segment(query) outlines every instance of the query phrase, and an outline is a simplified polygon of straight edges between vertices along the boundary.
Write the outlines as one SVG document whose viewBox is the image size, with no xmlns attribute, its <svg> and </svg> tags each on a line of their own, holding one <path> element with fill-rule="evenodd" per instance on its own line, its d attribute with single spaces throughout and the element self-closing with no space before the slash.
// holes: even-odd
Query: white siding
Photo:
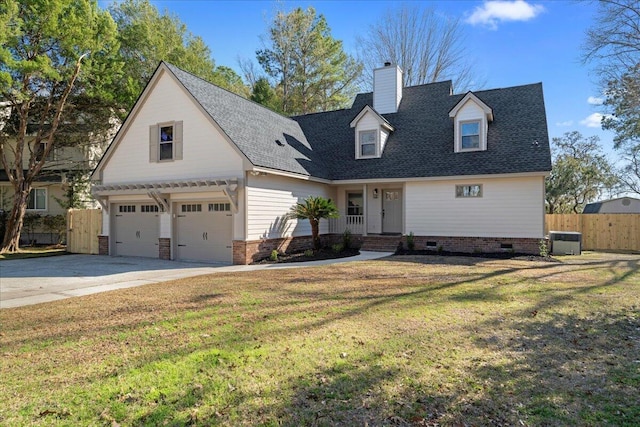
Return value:
<svg viewBox="0 0 640 427">
<path fill-rule="evenodd" d="M 455 152 L 460 151 L 461 144 L 460 135 L 460 122 L 476 120 L 480 120 L 480 150 L 486 150 L 486 145 L 488 126 L 485 113 L 482 108 L 473 101 L 469 99 L 460 109 L 455 117 L 454 130 Z"/>
<path fill-rule="evenodd" d="M 406 224 L 405 233 L 413 232 L 417 235 L 434 236 L 499 237 L 526 238 L 542 238 L 544 231 L 544 179 L 540 177 L 527 177 L 523 178 L 507 178 L 417 182 L 407 182 L 405 188 Z M 455 198 L 455 185 L 482 184 L 482 198 Z"/>
<path fill-rule="evenodd" d="M 373 107 L 379 114 L 396 113 L 402 97 L 402 71 L 395 65 L 374 70 L 374 78 Z"/>
<path fill-rule="evenodd" d="M 287 220 L 287 215 L 293 205 L 311 195 L 335 199 L 334 191 L 328 185 L 290 178 L 273 176 L 260 176 L 256 177 L 250 176 L 246 187 L 248 216 L 247 221 L 247 240 L 256 240 L 260 239 L 312 235 L 308 220 Z M 320 233 L 328 233 L 328 221 L 323 220 L 320 224 Z"/>
<path fill-rule="evenodd" d="M 389 132 L 383 129 L 381 129 L 380 132 L 380 156 L 382 156 L 384 151 L 385 146 L 389 136 Z"/>
<path fill-rule="evenodd" d="M 389 132 L 381 128 L 379 120 L 373 113 L 367 112 L 360 119 L 357 123 L 355 130 L 355 154 L 356 158 L 360 158 L 359 132 L 364 131 L 369 131 L 373 130 L 377 131 L 376 157 L 381 157 L 389 135 Z"/>
<path fill-rule="evenodd" d="M 241 157 L 224 138 L 185 92 L 169 75 L 163 73 L 129 126 L 104 168 L 103 177 L 103 184 L 161 181 L 208 177 L 229 177 L 242 176 L 243 170 Z M 183 120 L 183 160 L 163 162 L 149 162 L 149 126 L 163 122 L 179 121 Z"/>
</svg>

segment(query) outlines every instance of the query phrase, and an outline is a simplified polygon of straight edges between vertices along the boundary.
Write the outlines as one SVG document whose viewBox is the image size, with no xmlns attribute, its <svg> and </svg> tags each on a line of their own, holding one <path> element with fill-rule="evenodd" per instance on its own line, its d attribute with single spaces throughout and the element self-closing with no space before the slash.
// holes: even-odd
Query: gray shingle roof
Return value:
<svg viewBox="0 0 640 427">
<path fill-rule="evenodd" d="M 489 124 L 486 151 L 454 153 L 454 124 L 448 113 L 465 95 L 450 95 L 451 81 L 404 88 L 402 100 L 397 113 L 382 115 L 396 128 L 389 137 L 382 158 L 355 160 L 355 130 L 349 127 L 349 123 L 365 105 L 372 105 L 372 93 L 357 95 L 352 109 L 294 117 L 300 124 L 312 147 L 320 152 L 330 166 L 330 177 L 337 180 L 387 178 L 428 177 L 551 171 L 551 160 L 545 111 L 541 84 L 537 84 L 492 90 L 474 92 L 474 94 L 493 109 L 494 121 Z"/>
<path fill-rule="evenodd" d="M 258 104 L 212 84 L 172 65 L 165 63 L 169 69 L 234 143 L 253 165 L 322 178 L 327 178 L 324 162 L 314 154 L 305 136 L 297 122 L 272 111 Z"/>
<path fill-rule="evenodd" d="M 454 124 L 448 113 L 465 95 L 450 95 L 450 81 L 403 88 L 402 100 L 397 113 L 382 115 L 395 129 L 389 137 L 382 158 L 355 160 L 355 131 L 349 124 L 366 105 L 372 106 L 372 93 L 358 94 L 351 108 L 287 118 L 253 102 L 220 88 L 167 63 L 170 70 L 254 165 L 333 180 L 424 177 L 540 172 L 551 171 L 551 160 L 542 85 L 537 84 L 474 92 L 474 94 L 493 109 L 494 121 L 489 124 L 486 151 L 454 153 Z"/>
<path fill-rule="evenodd" d="M 583 210 L 583 214 L 594 214 L 599 213 L 599 211 L 602 205 L 602 202 L 594 202 L 586 205 L 585 206 Z"/>
</svg>

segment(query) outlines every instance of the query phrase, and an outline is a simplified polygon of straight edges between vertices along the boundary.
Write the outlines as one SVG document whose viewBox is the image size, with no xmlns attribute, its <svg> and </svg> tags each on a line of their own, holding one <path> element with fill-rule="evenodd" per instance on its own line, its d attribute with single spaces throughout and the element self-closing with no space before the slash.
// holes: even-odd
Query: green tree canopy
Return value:
<svg viewBox="0 0 640 427">
<path fill-rule="evenodd" d="M 319 223 L 321 219 L 336 218 L 339 214 L 338 210 L 334 202 L 330 199 L 326 199 L 320 196 L 308 196 L 303 202 L 299 202 L 291 208 L 289 215 L 291 218 L 300 219 L 305 219 L 309 220 L 312 230 L 312 237 L 314 249 L 320 249 L 321 245 L 319 234 Z"/>
<path fill-rule="evenodd" d="M 613 167 L 603 153 L 597 136 L 585 137 L 576 131 L 566 133 L 563 137 L 553 138 L 552 145 L 556 151 L 554 155 L 552 171 L 546 182 L 546 207 L 548 213 L 581 213 L 586 204 L 599 198 L 606 190 L 611 189 L 618 183 L 613 171 Z"/>
<path fill-rule="evenodd" d="M 268 30 L 267 45 L 256 52 L 258 61 L 266 73 L 275 81 L 275 85 L 280 87 L 281 97 L 281 111 L 287 114 L 296 114 L 330 110 L 346 106 L 357 91 L 357 80 L 363 67 L 353 58 L 344 52 L 342 42 L 333 38 L 324 15 L 317 16 L 314 8 L 310 7 L 306 10 L 298 8 L 289 13 L 278 12 Z"/>
<path fill-rule="evenodd" d="M 116 56 L 118 45 L 115 25 L 109 14 L 98 7 L 95 0 L 32 0 L 28 1 L 4 0 L 0 5 L 0 21 L 3 25 L 0 49 L 0 99 L 10 114 L 0 130 L 0 159 L 14 190 L 14 198 L 0 252 L 19 250 L 19 240 L 32 183 L 42 170 L 47 157 L 56 144 L 60 144 L 60 135 L 76 126 L 92 125 L 94 134 L 110 126 L 105 117 L 105 107 L 114 101 L 113 80 L 122 70 Z"/>
<path fill-rule="evenodd" d="M 120 94 L 123 111 L 129 110 L 147 83 L 160 61 L 167 61 L 206 80 L 247 97 L 248 89 L 243 85 L 240 77 L 229 67 L 216 67 L 210 49 L 201 37 L 193 35 L 178 17 L 167 12 L 161 13 L 147 0 L 126 0 L 109 6 L 109 11 L 117 25 L 120 44 L 120 54 L 124 63 L 124 71 Z"/>
</svg>

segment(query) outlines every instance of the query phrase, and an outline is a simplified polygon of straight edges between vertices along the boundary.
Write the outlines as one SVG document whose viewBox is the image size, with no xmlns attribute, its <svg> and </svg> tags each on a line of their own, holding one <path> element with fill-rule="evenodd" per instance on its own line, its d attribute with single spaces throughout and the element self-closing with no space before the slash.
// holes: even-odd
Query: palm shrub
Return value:
<svg viewBox="0 0 640 427">
<path fill-rule="evenodd" d="M 320 249 L 321 245 L 319 234 L 319 223 L 321 219 L 335 218 L 339 216 L 338 210 L 334 202 L 330 199 L 326 199 L 320 196 L 309 196 L 301 202 L 299 202 L 292 206 L 289 215 L 291 218 L 300 219 L 305 219 L 309 220 L 311 226 L 313 245 L 315 250 Z"/>
</svg>

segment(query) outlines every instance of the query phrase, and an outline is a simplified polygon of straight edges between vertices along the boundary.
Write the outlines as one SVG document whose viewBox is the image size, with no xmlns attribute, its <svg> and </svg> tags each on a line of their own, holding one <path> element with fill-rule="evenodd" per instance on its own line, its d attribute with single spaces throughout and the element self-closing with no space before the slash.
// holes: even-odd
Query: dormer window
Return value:
<svg viewBox="0 0 640 427">
<path fill-rule="evenodd" d="M 360 131 L 359 133 L 360 157 L 372 157 L 376 156 L 377 134 L 377 130 L 370 130 L 366 131 Z"/>
<path fill-rule="evenodd" d="M 355 129 L 355 159 L 365 159 L 378 158 L 382 157 L 385 145 L 393 128 L 389 122 L 377 113 L 374 109 L 367 105 L 363 109 L 351 122 L 350 126 Z"/>
<path fill-rule="evenodd" d="M 461 150 L 480 149 L 480 121 L 471 121 L 469 122 L 461 122 L 460 124 L 461 146 Z"/>
<path fill-rule="evenodd" d="M 454 152 L 479 151 L 487 150 L 487 145 L 488 123 L 493 121 L 493 110 L 471 92 L 468 92 L 455 106 L 449 113 L 450 117 L 454 119 Z"/>
</svg>

